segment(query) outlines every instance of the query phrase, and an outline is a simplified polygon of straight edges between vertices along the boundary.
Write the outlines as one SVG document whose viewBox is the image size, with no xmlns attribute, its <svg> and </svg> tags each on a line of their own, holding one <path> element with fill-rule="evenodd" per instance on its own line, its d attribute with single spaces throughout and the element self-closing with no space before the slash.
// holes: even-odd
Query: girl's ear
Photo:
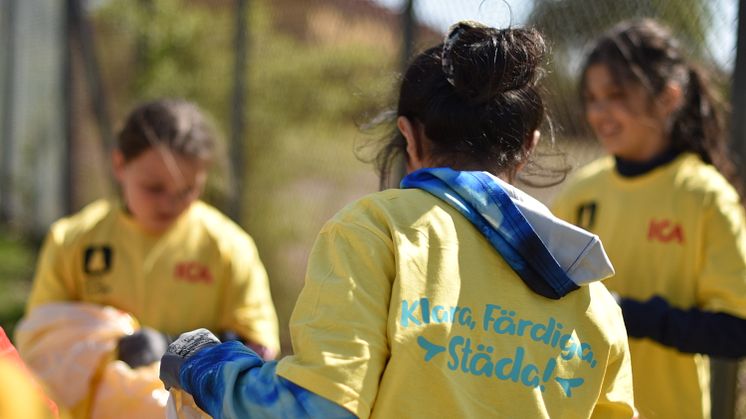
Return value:
<svg viewBox="0 0 746 419">
<path fill-rule="evenodd" d="M 541 134 L 539 130 L 534 130 L 532 135 L 526 148 L 526 156 L 530 156 L 533 153 L 537 146 L 539 142 Z"/>
<path fill-rule="evenodd" d="M 534 130 L 531 136 L 527 138 L 525 147 L 524 158 L 522 162 L 517 165 L 515 172 L 516 173 L 523 169 L 528 162 L 530 157 L 533 153 L 537 146 L 539 142 L 541 134 L 539 130 Z M 512 177 L 510 178 L 511 182 L 512 182 Z"/>
<path fill-rule="evenodd" d="M 407 172 L 410 173 L 418 169 L 425 167 L 423 157 L 423 140 L 421 132 L 415 124 L 415 123 L 408 118 L 400 115 L 397 119 L 397 127 L 406 141 L 407 165 Z"/>
<path fill-rule="evenodd" d="M 125 159 L 123 153 L 119 149 L 115 149 L 112 153 L 112 163 L 113 173 L 116 179 L 120 182 L 123 175 L 124 168 L 126 164 Z"/>
<path fill-rule="evenodd" d="M 667 83 L 663 90 L 658 96 L 657 101 L 662 117 L 668 117 L 677 111 L 682 107 L 684 99 L 684 93 L 680 83 Z"/>
</svg>

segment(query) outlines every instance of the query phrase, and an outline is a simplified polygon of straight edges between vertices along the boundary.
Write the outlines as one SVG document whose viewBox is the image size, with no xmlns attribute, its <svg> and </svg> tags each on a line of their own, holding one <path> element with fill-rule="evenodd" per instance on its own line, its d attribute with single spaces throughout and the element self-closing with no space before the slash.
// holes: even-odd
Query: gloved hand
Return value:
<svg viewBox="0 0 746 419">
<path fill-rule="evenodd" d="M 170 340 L 168 336 L 150 327 L 144 327 L 130 335 L 126 335 L 120 338 L 117 345 L 118 359 L 123 361 L 133 368 L 148 365 L 159 360 L 166 351 Z"/>
<path fill-rule="evenodd" d="M 160 371 L 160 379 L 164 384 L 166 389 L 173 387 L 180 388 L 179 379 L 179 374 L 182 364 L 190 357 L 202 350 L 220 344 L 220 340 L 212 333 L 208 329 L 202 328 L 181 334 L 178 339 L 171 343 L 161 360 Z"/>
</svg>

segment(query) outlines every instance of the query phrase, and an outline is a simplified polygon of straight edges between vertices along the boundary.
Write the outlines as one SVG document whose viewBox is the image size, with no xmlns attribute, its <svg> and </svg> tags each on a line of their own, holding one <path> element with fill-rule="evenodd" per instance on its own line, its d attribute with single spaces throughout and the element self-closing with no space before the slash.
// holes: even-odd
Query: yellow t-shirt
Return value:
<svg viewBox="0 0 746 419">
<path fill-rule="evenodd" d="M 617 274 L 605 282 L 608 288 L 625 297 L 643 301 L 657 295 L 664 297 L 672 306 L 682 309 L 694 308 L 746 317 L 746 236 L 744 213 L 737 194 L 715 168 L 705 164 L 694 154 L 683 154 L 673 161 L 646 174 L 631 178 L 622 177 L 616 172 L 613 159 L 608 157 L 592 163 L 577 173 L 555 199 L 553 211 L 558 216 L 592 231 L 600 237 Z M 710 411 L 708 363 L 706 357 L 682 353 L 647 339 L 630 339 L 636 403 L 643 418 L 710 418 Z"/>
<path fill-rule="evenodd" d="M 266 273 L 252 239 L 238 226 L 212 207 L 200 201 L 196 202 L 163 234 L 152 235 L 140 228 L 118 203 L 100 199 L 74 215 L 55 222 L 48 233 L 40 254 L 27 307 L 29 313 L 42 304 L 63 301 L 77 301 L 115 307 L 134 316 L 140 324 L 175 336 L 186 331 L 204 327 L 219 333 L 228 330 L 238 333 L 241 337 L 275 350 L 279 349 L 278 327 Z M 76 406 L 59 405 L 61 409 L 70 409 L 73 417 L 88 417 L 90 396 Z"/>
<path fill-rule="evenodd" d="M 44 303 L 59 301 L 80 301 L 112 306 L 131 314 L 143 325 L 174 335 L 201 327 L 217 332 L 232 330 L 244 338 L 275 350 L 279 348 L 278 326 L 266 273 L 252 239 L 238 226 L 212 207 L 202 202 L 196 202 L 162 235 L 151 235 L 142 230 L 116 203 L 102 200 L 91 204 L 74 216 L 57 221 L 51 228 L 41 252 L 28 305 L 28 311 Z"/>
<path fill-rule="evenodd" d="M 277 374 L 344 407 L 362 418 L 490 418 L 630 418 L 633 414 L 629 357 L 621 313 L 603 284 L 593 282 L 557 301 L 544 298 L 531 291 L 475 227 L 452 207 L 422 190 L 390 190 L 371 195 L 347 207 L 322 229 L 310 256 L 306 282 L 290 321 L 294 355 L 278 362 Z"/>
</svg>

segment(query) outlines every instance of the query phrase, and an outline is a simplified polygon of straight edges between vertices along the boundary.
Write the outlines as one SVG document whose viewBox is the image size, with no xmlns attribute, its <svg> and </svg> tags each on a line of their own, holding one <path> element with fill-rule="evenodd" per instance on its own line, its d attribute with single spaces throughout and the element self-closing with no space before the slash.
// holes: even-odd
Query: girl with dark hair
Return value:
<svg viewBox="0 0 746 419">
<path fill-rule="evenodd" d="M 405 155 L 408 174 L 398 188 L 371 194 L 347 206 L 323 227 L 311 252 L 305 284 L 290 322 L 294 354 L 277 362 L 265 362 L 241 345 L 221 343 L 204 329 L 184 334 L 172 344 L 161 362 L 161 377 L 167 387 L 174 386 L 191 393 L 199 406 L 216 418 L 260 417 L 461 418 L 510 417 L 516 418 L 561 417 L 631 418 L 634 414 L 628 352 L 621 313 L 600 280 L 614 273 L 597 237 L 556 218 L 539 202 L 509 184 L 527 161 L 538 140 L 545 107 L 537 85 L 545 47 L 542 35 L 531 29 L 496 29 L 465 21 L 451 28 L 444 42 L 419 54 L 405 71 L 400 89 L 396 122 L 399 132 L 380 154 L 383 175 L 397 154 Z"/>
<path fill-rule="evenodd" d="M 123 371 L 131 377 L 153 366 L 152 387 L 140 392 L 127 386 L 116 394 L 120 404 L 113 409 L 119 417 L 165 417 L 165 391 L 157 377 L 157 364 L 172 339 L 168 338 L 202 326 L 220 335 L 231 336 L 249 345 L 262 356 L 272 359 L 279 349 L 278 327 L 267 276 L 251 237 L 225 215 L 199 199 L 218 144 L 214 129 L 196 104 L 180 99 L 161 99 L 139 105 L 131 111 L 119 133 L 112 157 L 114 173 L 122 194 L 120 199 L 99 199 L 77 213 L 53 224 L 41 250 L 26 314 L 15 333 L 20 354 L 45 381 L 61 408 L 76 418 L 112 417 L 98 401 L 108 383 L 109 371 Z M 128 410 L 152 404 L 152 415 Z"/>
<path fill-rule="evenodd" d="M 746 223 L 739 195 L 726 178 L 732 178 L 734 165 L 729 161 L 718 108 L 702 72 L 688 62 L 670 31 L 651 19 L 623 22 L 599 38 L 585 62 L 580 85 L 587 121 L 609 155 L 581 169 L 554 201 L 555 214 L 599 234 L 618 273 L 605 284 L 618 295 L 630 339 L 636 402 L 643 418 L 710 418 L 708 360 L 700 354 L 734 358 L 746 355 Z"/>
</svg>

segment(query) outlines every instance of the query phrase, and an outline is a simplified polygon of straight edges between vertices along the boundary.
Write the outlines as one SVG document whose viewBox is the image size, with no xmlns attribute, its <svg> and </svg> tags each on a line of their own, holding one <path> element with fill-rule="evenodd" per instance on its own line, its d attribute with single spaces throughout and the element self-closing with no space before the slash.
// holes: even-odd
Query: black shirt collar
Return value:
<svg viewBox="0 0 746 419">
<path fill-rule="evenodd" d="M 680 153 L 680 151 L 673 148 L 670 148 L 649 160 L 642 162 L 627 160 L 617 156 L 613 156 L 616 162 L 616 170 L 621 176 L 630 178 L 645 174 L 656 168 L 667 164 L 674 160 Z"/>
</svg>

